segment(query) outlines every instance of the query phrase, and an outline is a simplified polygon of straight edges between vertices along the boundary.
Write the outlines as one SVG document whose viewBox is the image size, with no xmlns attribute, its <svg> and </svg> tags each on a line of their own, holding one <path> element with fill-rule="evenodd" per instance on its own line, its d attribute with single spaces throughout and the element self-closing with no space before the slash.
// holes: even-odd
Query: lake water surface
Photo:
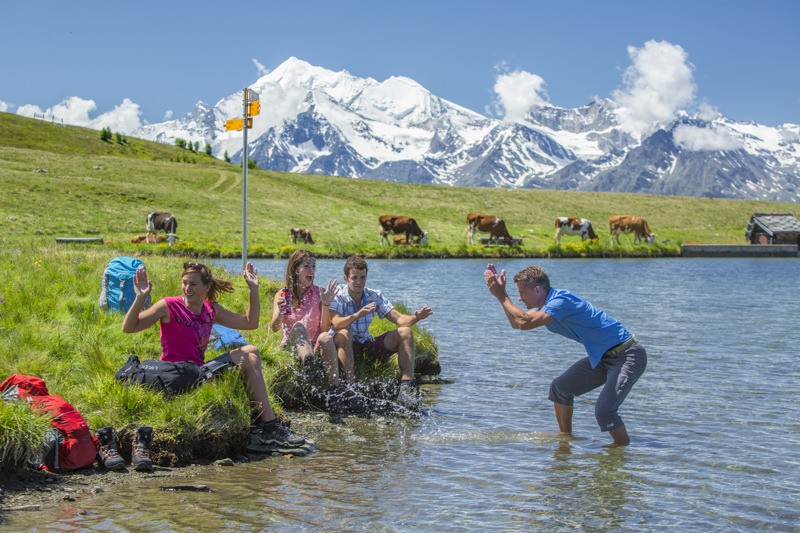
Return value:
<svg viewBox="0 0 800 533">
<path fill-rule="evenodd" d="M 430 304 L 435 314 L 420 325 L 433 333 L 439 346 L 443 375 L 454 383 L 424 387 L 426 415 L 420 419 L 352 418 L 319 443 L 320 451 L 306 458 L 277 457 L 208 472 L 188 482 L 212 486 L 214 493 L 161 492 L 162 479 L 124 486 L 49 511 L 12 514 L 8 527 L 22 530 L 143 531 L 297 531 L 466 531 L 489 530 L 522 531 L 630 531 L 674 529 L 680 531 L 800 530 L 800 426 L 798 300 L 800 293 L 800 261 L 793 259 L 620 259 L 614 260 L 541 260 L 555 287 L 569 288 L 612 314 L 639 338 L 649 353 L 648 369 L 620 410 L 633 442 L 629 447 L 609 447 L 609 435 L 599 432 L 593 416 L 594 392 L 575 401 L 574 440 L 554 437 L 556 426 L 547 396 L 550 381 L 583 354 L 581 346 L 545 330 L 513 331 L 482 281 L 485 260 L 371 260 L 368 283 L 411 310 Z M 316 283 L 341 276 L 342 260 L 319 260 Z M 256 261 L 260 274 L 281 280 L 286 261 Z M 499 260 L 495 262 L 512 276 L 532 260 Z M 240 260 L 221 262 L 233 272 L 241 270 Z"/>
</svg>

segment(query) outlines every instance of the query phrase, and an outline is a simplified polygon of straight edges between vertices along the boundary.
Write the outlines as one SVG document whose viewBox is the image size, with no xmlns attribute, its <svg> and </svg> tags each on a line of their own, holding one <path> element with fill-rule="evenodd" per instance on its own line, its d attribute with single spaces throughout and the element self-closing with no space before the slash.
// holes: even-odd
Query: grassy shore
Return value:
<svg viewBox="0 0 800 533">
<path fill-rule="evenodd" d="M 246 391 L 238 372 L 229 372 L 188 394 L 172 398 L 135 386 L 125 387 L 112 378 L 132 352 L 144 359 L 157 358 L 161 352 L 157 327 L 135 334 L 121 332 L 122 314 L 105 314 L 98 306 L 101 274 L 107 262 L 115 254 L 102 248 L 84 250 L 59 247 L 54 245 L 23 251 L 5 249 L 0 260 L 0 379 L 12 374 L 29 374 L 44 378 L 51 393 L 61 395 L 76 406 L 93 429 L 111 425 L 125 438 L 138 424 L 156 427 L 155 458 L 162 465 L 185 464 L 195 459 L 229 457 L 241 452 L 246 439 L 251 413 Z M 298 384 L 291 355 L 278 347 L 281 333 L 273 333 L 266 327 L 271 311 L 272 295 L 281 285 L 268 279 L 262 279 L 260 285 L 262 305 L 262 327 L 245 333 L 247 341 L 261 348 L 265 375 L 275 408 L 280 413 L 287 394 L 296 396 Z M 23 406 L 0 402 L 0 469 L 14 469 L 35 456 L 48 422 Z M 180 293 L 181 260 L 171 257 L 146 257 L 145 261 L 153 286 L 155 299 Z M 248 292 L 243 280 L 218 270 L 215 275 L 234 281 L 236 292 L 223 297 L 220 303 L 233 310 L 244 311 Z M 438 354 L 434 340 L 423 331 L 417 331 L 420 362 L 435 360 Z M 396 372 L 396 360 L 377 369 L 388 377 Z M 377 321 L 374 332 L 388 327 L 385 321 Z M 362 377 L 374 370 L 362 365 Z M 213 350 L 206 354 L 208 359 L 216 355 Z"/>
</svg>

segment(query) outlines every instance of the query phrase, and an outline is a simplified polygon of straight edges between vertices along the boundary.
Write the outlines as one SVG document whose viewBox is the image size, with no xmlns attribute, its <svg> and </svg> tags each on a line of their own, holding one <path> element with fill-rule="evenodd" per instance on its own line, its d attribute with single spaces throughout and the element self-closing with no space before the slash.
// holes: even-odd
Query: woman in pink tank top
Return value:
<svg viewBox="0 0 800 533">
<path fill-rule="evenodd" d="M 141 331 L 159 323 L 162 348 L 161 360 L 178 363 L 187 362 L 202 365 L 213 322 L 238 330 L 252 330 L 258 327 L 260 315 L 257 272 L 251 263 L 247 263 L 243 275 L 249 290 L 249 300 L 246 312 L 242 314 L 230 311 L 216 301 L 219 294 L 233 292 L 233 286 L 231 282 L 213 277 L 210 269 L 205 264 L 185 263 L 181 278 L 182 296 L 163 298 L 147 309 L 142 309 L 153 288 L 143 267 L 138 269 L 134 277 L 135 300 L 124 318 L 122 330 L 129 333 Z M 235 364 L 241 369 L 250 397 L 258 413 L 258 419 L 252 429 L 248 451 L 269 453 L 276 447 L 300 447 L 307 441 L 295 435 L 278 420 L 270 402 L 262 371 L 260 352 L 255 346 L 246 345 L 234 349 L 220 357 Z"/>
<path fill-rule="evenodd" d="M 271 331 L 283 330 L 282 346 L 296 353 L 302 363 L 310 363 L 315 354 L 322 358 L 328 387 L 332 389 L 339 385 L 339 358 L 346 358 L 347 351 L 343 347 L 337 351 L 340 336 L 334 337 L 330 330 L 331 321 L 329 307 L 336 293 L 338 286 L 336 280 L 330 279 L 325 290 L 314 284 L 316 269 L 316 259 L 312 252 L 305 250 L 297 250 L 290 256 L 287 266 L 285 278 L 285 288 L 288 293 L 288 299 L 283 291 L 278 291 L 274 297 L 272 318 L 270 325 Z M 342 376 L 348 381 L 352 381 L 354 376 Z M 342 361 L 343 366 L 347 369 L 347 365 Z"/>
</svg>

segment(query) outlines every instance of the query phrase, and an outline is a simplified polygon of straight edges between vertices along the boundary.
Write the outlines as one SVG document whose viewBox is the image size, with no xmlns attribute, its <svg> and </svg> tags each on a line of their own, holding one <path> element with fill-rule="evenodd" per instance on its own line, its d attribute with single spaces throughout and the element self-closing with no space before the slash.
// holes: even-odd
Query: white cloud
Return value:
<svg viewBox="0 0 800 533">
<path fill-rule="evenodd" d="M 5 112 L 8 110 L 9 106 L 9 104 L 1 100 L 0 101 L 0 112 Z"/>
<path fill-rule="evenodd" d="M 633 63 L 623 73 L 623 88 L 613 91 L 613 98 L 621 108 L 619 112 L 622 128 L 630 133 L 642 135 L 650 132 L 660 124 L 671 121 L 682 107 L 692 103 L 697 88 L 693 79 L 693 67 L 688 61 L 688 56 L 682 47 L 663 41 L 651 41 L 645 43 L 642 48 L 628 47 L 628 53 Z"/>
<path fill-rule="evenodd" d="M 493 88 L 497 96 L 493 106 L 503 115 L 503 119 L 509 121 L 516 121 L 524 119 L 533 106 L 549 106 L 544 78 L 532 73 L 520 70 L 498 75 Z"/>
<path fill-rule="evenodd" d="M 173 111 L 171 110 L 167 110 L 164 115 L 163 120 L 164 121 L 168 121 L 172 119 L 173 115 Z"/>
<path fill-rule="evenodd" d="M 252 57 L 252 61 L 255 66 L 256 66 L 257 70 L 259 76 L 263 76 L 268 74 L 270 70 L 266 68 L 258 59 Z"/>
<path fill-rule="evenodd" d="M 715 107 L 704 101 L 698 106 L 698 111 L 697 116 L 701 119 L 709 122 L 713 121 L 722 117 L 722 115 Z"/>
<path fill-rule="evenodd" d="M 32 117 L 36 114 L 43 115 L 48 119 L 62 121 L 67 124 L 81 126 L 100 130 L 105 127 L 109 127 L 113 132 L 130 133 L 141 126 L 141 113 L 139 105 L 126 98 L 123 102 L 110 111 L 104 113 L 94 118 L 90 118 L 90 114 L 97 108 L 94 100 L 86 100 L 76 96 L 71 96 L 50 108 L 43 110 L 34 104 L 27 104 L 20 106 L 17 110 L 18 115 Z"/>
<path fill-rule="evenodd" d="M 113 132 L 131 133 L 141 126 L 140 116 L 141 116 L 139 105 L 126 98 L 122 103 L 117 106 L 112 110 L 101 115 L 92 121 L 96 129 L 100 129 L 103 127 L 110 127 Z"/>
<path fill-rule="evenodd" d="M 41 115 L 45 113 L 37 105 L 29 104 L 25 104 L 18 107 L 15 114 L 26 117 L 33 118 L 35 114 Z"/>
<path fill-rule="evenodd" d="M 687 150 L 694 151 L 714 151 L 735 150 L 743 147 L 742 142 L 730 134 L 714 126 L 704 127 L 699 127 L 685 124 L 681 124 L 673 131 L 673 137 L 676 143 L 681 147 Z"/>
</svg>

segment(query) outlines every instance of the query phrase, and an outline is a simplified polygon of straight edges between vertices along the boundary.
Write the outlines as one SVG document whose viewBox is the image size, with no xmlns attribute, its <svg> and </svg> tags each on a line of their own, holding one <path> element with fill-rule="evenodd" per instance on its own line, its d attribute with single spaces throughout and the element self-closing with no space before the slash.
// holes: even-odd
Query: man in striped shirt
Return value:
<svg viewBox="0 0 800 533">
<path fill-rule="evenodd" d="M 348 339 L 347 347 L 352 346 L 352 354 L 346 353 L 344 364 L 344 375 L 354 375 L 354 358 L 362 354 L 385 360 L 397 353 L 401 373 L 398 402 L 406 408 L 415 409 L 419 407 L 420 397 L 417 385 L 414 379 L 415 349 L 411 326 L 431 315 L 432 309 L 426 306 L 409 315 L 398 312 L 379 290 L 370 289 L 366 287 L 368 267 L 366 261 L 358 256 L 349 256 L 344 267 L 344 279 L 347 288 L 341 287 L 330 306 L 332 327 Z M 377 311 L 379 318 L 385 318 L 399 327 L 373 339 L 368 329 Z"/>
</svg>

